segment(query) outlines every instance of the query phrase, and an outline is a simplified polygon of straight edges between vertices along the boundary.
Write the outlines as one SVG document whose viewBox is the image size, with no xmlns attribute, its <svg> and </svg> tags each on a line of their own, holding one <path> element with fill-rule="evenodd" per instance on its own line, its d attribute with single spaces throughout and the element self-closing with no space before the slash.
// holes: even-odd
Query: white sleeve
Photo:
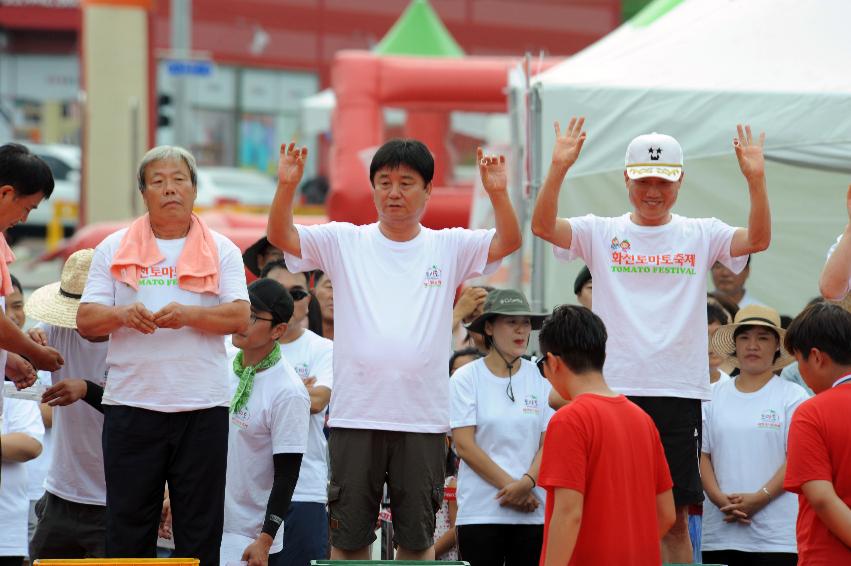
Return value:
<svg viewBox="0 0 851 566">
<path fill-rule="evenodd" d="M 450 428 L 457 428 L 477 425 L 477 404 L 475 382 L 475 374 L 473 370 L 474 362 L 461 367 L 453 375 L 450 379 Z"/>
<path fill-rule="evenodd" d="M 220 264 L 219 280 L 220 284 L 219 297 L 220 305 L 237 301 L 249 301 L 244 266 L 238 247 L 222 235 L 223 240 L 219 246 Z"/>
<path fill-rule="evenodd" d="M 98 245 L 94 252 L 82 298 L 80 303 L 94 303 L 109 306 L 115 306 L 115 281 L 110 271 L 112 256 L 108 249 L 107 240 Z"/>
<path fill-rule="evenodd" d="M 790 392 L 785 403 L 785 418 L 784 423 L 785 427 L 784 434 L 784 448 L 788 449 L 788 435 L 794 413 L 801 403 L 809 399 L 808 393 L 799 385 L 792 382 L 783 383 L 788 387 Z"/>
<path fill-rule="evenodd" d="M 340 259 L 339 239 L 341 232 L 352 225 L 343 223 L 332 222 L 326 224 L 308 225 L 295 225 L 300 238 L 301 258 L 285 252 L 284 257 L 288 269 L 292 272 L 304 272 L 319 269 L 329 274 L 333 282 L 333 272 Z"/>
<path fill-rule="evenodd" d="M 487 262 L 491 243 L 496 233 L 495 229 L 488 229 L 472 230 L 456 228 L 448 230 L 448 236 L 452 239 L 456 261 L 457 280 L 453 282 L 453 286 L 457 287 L 465 280 L 492 273 L 500 266 L 501 260 L 490 263 Z"/>
<path fill-rule="evenodd" d="M 315 343 L 311 357 L 310 372 L 311 376 L 316 378 L 315 387 L 325 387 L 332 391 L 333 387 L 333 345 L 328 341 L 322 340 Z"/>
<path fill-rule="evenodd" d="M 548 380 L 541 377 L 543 384 L 540 398 L 539 399 L 539 403 L 543 403 L 543 407 L 541 411 L 541 432 L 545 432 L 547 430 L 548 424 L 555 412 L 549 404 L 549 395 L 553 388 L 552 387 Z"/>
<path fill-rule="evenodd" d="M 23 433 L 35 439 L 41 443 L 45 434 L 45 430 L 38 402 L 21 399 L 6 399 L 4 434 L 19 433 Z"/>
<path fill-rule="evenodd" d="M 731 256 L 731 248 L 733 237 L 737 229 L 715 218 L 710 218 L 705 221 L 709 222 L 708 228 L 710 240 L 709 252 L 710 256 L 709 267 L 711 267 L 716 261 L 721 263 L 733 272 L 737 274 L 741 272 L 746 266 L 748 257 L 747 255 L 735 257 Z"/>
<path fill-rule="evenodd" d="M 553 253 L 556 258 L 563 261 L 571 261 L 577 259 L 582 259 L 590 268 L 593 261 L 592 255 L 593 243 L 593 238 L 597 224 L 602 219 L 592 214 L 579 217 L 573 217 L 568 219 L 571 227 L 571 244 L 569 248 L 562 248 L 553 244 Z"/>
<path fill-rule="evenodd" d="M 272 454 L 293 453 L 305 454 L 307 447 L 309 426 L 310 420 L 310 404 L 309 399 L 286 391 L 277 398 L 270 409 L 270 427 L 272 439 Z"/>
<path fill-rule="evenodd" d="M 710 430 L 712 405 L 713 401 L 706 402 L 702 402 L 701 406 L 702 416 L 702 438 L 701 451 L 702 453 L 711 454 L 711 428 Z M 715 397 L 713 387 L 713 398 Z"/>
</svg>

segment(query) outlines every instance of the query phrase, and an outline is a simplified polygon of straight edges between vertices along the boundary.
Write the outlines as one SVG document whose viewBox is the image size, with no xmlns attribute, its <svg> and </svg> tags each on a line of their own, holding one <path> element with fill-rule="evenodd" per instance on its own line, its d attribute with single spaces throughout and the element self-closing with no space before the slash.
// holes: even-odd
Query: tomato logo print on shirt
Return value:
<svg viewBox="0 0 851 566">
<path fill-rule="evenodd" d="M 152 287 L 166 287 L 177 286 L 178 283 L 176 270 L 176 266 L 158 267 L 142 267 L 139 273 L 139 278 L 138 285 Z"/>
<path fill-rule="evenodd" d="M 248 427 L 250 419 L 250 413 L 247 407 L 243 407 L 242 409 L 236 412 L 231 415 L 231 422 L 233 425 L 241 430 L 246 430 Z"/>
<path fill-rule="evenodd" d="M 540 412 L 540 408 L 538 398 L 534 394 L 530 394 L 524 399 L 524 403 L 523 414 L 528 415 L 538 415 Z"/>
<path fill-rule="evenodd" d="M 675 253 L 648 255 L 644 255 L 632 253 L 632 247 L 629 240 L 614 237 L 611 241 L 610 267 L 612 272 L 619 273 L 636 273 L 664 275 L 693 276 L 697 274 L 696 267 L 697 261 L 695 253 Z"/>
<path fill-rule="evenodd" d="M 760 420 L 757 424 L 757 429 L 772 430 L 777 430 L 782 428 L 783 424 L 778 413 L 770 408 L 769 410 L 762 412 Z"/>
<path fill-rule="evenodd" d="M 301 363 L 293 366 L 293 368 L 299 377 L 303 380 L 309 378 L 309 369 L 306 363 Z"/>
<path fill-rule="evenodd" d="M 424 287 L 428 288 L 441 287 L 443 283 L 442 278 L 442 271 L 437 265 L 433 265 L 428 269 L 426 270 L 424 282 Z"/>
</svg>

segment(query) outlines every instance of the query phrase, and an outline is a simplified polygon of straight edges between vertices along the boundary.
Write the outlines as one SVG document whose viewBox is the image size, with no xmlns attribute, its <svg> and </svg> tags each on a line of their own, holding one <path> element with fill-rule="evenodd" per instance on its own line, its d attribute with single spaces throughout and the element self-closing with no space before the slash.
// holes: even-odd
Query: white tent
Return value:
<svg viewBox="0 0 851 566">
<path fill-rule="evenodd" d="M 845 191 L 851 178 L 851 39 L 846 27 L 851 18 L 851 1 L 842 0 L 686 0 L 651 23 L 635 18 L 605 38 L 534 79 L 532 95 L 540 98 L 540 112 L 533 116 L 533 127 L 540 131 L 541 149 L 533 157 L 545 175 L 554 138 L 553 121 L 566 122 L 571 115 L 585 115 L 588 137 L 583 152 L 567 179 L 561 197 L 559 216 L 586 214 L 619 215 L 629 208 L 623 181 L 623 162 L 626 145 L 636 135 L 657 131 L 678 137 L 685 151 L 685 180 L 674 212 L 689 216 L 715 216 L 733 225 L 746 226 L 748 206 L 747 186 L 739 171 L 731 143 L 738 123 L 750 123 L 756 131 L 766 131 L 767 178 L 773 218 L 772 248 L 754 257 L 748 288 L 759 299 L 785 313 L 794 314 L 818 291 L 817 282 L 827 249 L 848 220 L 845 208 Z M 548 248 L 544 255 L 544 301 L 547 306 L 574 301 L 571 281 L 582 265 L 557 263 Z"/>
</svg>

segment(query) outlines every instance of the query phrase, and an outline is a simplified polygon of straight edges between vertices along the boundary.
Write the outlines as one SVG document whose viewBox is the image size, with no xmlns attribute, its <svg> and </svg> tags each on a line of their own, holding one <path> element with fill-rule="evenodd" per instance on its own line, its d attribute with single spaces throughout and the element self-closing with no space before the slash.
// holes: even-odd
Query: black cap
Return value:
<svg viewBox="0 0 851 566">
<path fill-rule="evenodd" d="M 293 314 L 294 304 L 292 297 L 286 288 L 278 282 L 272 279 L 264 278 L 252 282 L 248 287 L 248 291 L 251 305 L 255 310 L 270 313 L 275 320 L 275 324 L 284 323 L 288 323 Z"/>
<path fill-rule="evenodd" d="M 589 269 L 586 264 L 576 277 L 574 284 L 574 294 L 578 296 L 586 283 L 592 279 L 592 276 Z"/>
<path fill-rule="evenodd" d="M 244 265 L 254 275 L 259 277 L 261 273 L 261 269 L 258 263 L 258 256 L 266 254 L 269 249 L 276 249 L 268 240 L 266 236 L 263 236 L 246 249 L 242 256 Z"/>
</svg>

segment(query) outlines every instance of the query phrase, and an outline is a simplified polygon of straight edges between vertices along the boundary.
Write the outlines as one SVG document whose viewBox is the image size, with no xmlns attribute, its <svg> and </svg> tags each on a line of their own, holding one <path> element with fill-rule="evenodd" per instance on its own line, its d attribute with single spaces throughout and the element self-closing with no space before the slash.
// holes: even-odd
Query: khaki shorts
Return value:
<svg viewBox="0 0 851 566">
<path fill-rule="evenodd" d="M 375 529 L 385 482 L 387 482 L 393 520 L 394 540 L 400 547 L 416 552 L 432 547 L 435 527 L 435 515 L 442 503 L 445 474 L 446 449 L 445 434 L 337 428 L 332 428 L 329 440 L 330 466 L 331 473 L 328 494 L 331 545 L 341 550 L 354 551 L 371 545 L 376 539 Z"/>
</svg>

